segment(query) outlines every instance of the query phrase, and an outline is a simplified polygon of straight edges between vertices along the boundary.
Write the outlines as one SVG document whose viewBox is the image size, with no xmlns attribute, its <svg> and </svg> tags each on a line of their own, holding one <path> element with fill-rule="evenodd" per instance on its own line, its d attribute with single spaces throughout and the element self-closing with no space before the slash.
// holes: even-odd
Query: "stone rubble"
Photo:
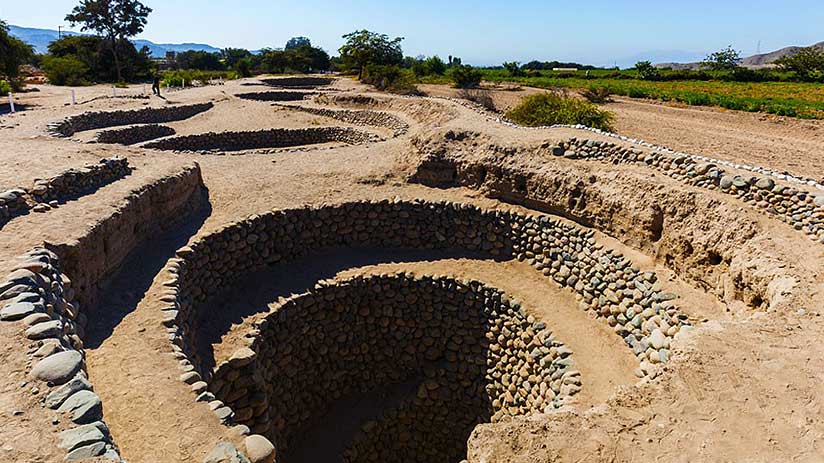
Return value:
<svg viewBox="0 0 824 463">
<path fill-rule="evenodd" d="M 38 316 L 35 323 L 22 334 L 36 343 L 37 350 L 28 349 L 34 364 L 30 373 L 31 377 L 44 384 L 35 387 L 36 393 L 47 390 L 42 399 L 43 406 L 55 410 L 77 425 L 60 433 L 60 448 L 67 452 L 65 461 L 74 461 L 100 456 L 109 461 L 122 461 L 108 431 L 108 427 L 102 421 L 102 404 L 100 398 L 94 393 L 85 373 L 82 336 L 85 319 L 75 298 L 71 280 L 61 273 L 59 257 L 51 251 L 43 248 L 37 248 L 20 257 L 18 266 L 0 286 L 0 303 L 3 322 L 24 325 L 19 316 L 23 313 L 30 313 L 29 317 Z M 26 307 L 23 311 L 14 308 L 22 306 Z"/>
<path fill-rule="evenodd" d="M 21 188 L 0 192 L 0 226 L 17 216 L 25 214 L 30 211 L 39 212 L 45 212 L 56 207 L 61 203 L 89 194 L 110 183 L 123 178 L 131 173 L 133 169 L 126 158 L 113 157 L 101 160 L 97 163 L 86 165 L 80 168 L 69 169 L 51 178 L 45 179 L 35 179 L 33 187 Z"/>
</svg>

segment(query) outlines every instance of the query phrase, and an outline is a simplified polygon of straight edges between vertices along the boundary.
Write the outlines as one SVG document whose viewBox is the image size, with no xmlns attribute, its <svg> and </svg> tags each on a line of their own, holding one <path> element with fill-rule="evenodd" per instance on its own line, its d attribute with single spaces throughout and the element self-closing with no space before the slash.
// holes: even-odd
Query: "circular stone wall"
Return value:
<svg viewBox="0 0 824 463">
<path fill-rule="evenodd" d="M 350 144 L 358 144 L 381 140 L 379 136 L 370 133 L 347 127 L 315 127 L 296 129 L 274 129 L 255 131 L 210 133 L 173 137 L 142 145 L 143 148 L 170 151 L 210 152 L 233 151 L 240 151 L 310 145 L 335 142 Z"/>
<path fill-rule="evenodd" d="M 385 200 L 276 211 L 254 216 L 218 230 L 179 250 L 167 269 L 174 276 L 165 284 L 171 288 L 163 318 L 175 351 L 188 368 L 186 382 L 207 381 L 210 393 L 200 392 L 199 400 L 219 400 L 235 412 L 234 421 L 247 425 L 256 433 L 269 433 L 276 425 L 269 417 L 269 400 L 261 376 L 254 366 L 256 354 L 247 348 L 212 370 L 210 360 L 201 357 L 199 330 L 202 325 L 209 322 L 208 301 L 231 288 L 238 280 L 276 264 L 286 264 L 309 255 L 342 248 L 446 250 L 475 253 L 497 259 L 519 259 L 527 262 L 547 277 L 549 283 L 568 288 L 579 298 L 581 309 L 609 324 L 634 352 L 640 363 L 638 376 L 657 375 L 657 364 L 668 361 L 670 341 L 689 320 L 673 303 L 676 296 L 662 291 L 653 272 L 642 272 L 620 253 L 605 249 L 594 240 L 594 232 L 544 216 L 522 214 L 510 211 L 484 210 L 465 204 Z"/>
<path fill-rule="evenodd" d="M 280 78 L 260 79 L 264 84 L 275 87 L 296 88 L 314 88 L 323 86 L 327 86 L 333 83 L 334 79 L 330 78 L 314 77 L 287 77 L 285 78 Z"/>
<path fill-rule="evenodd" d="M 243 99 L 257 101 L 300 101 L 306 98 L 307 96 L 311 96 L 317 94 L 314 92 L 284 91 L 269 91 L 267 92 L 254 92 L 237 94 L 236 97 Z"/>
<path fill-rule="evenodd" d="M 406 384 L 412 389 L 380 415 L 365 421 L 355 440 L 347 447 L 345 461 L 370 461 L 368 455 L 379 454 L 378 461 L 458 461 L 465 455 L 467 438 L 475 425 L 508 416 L 524 415 L 560 405 L 561 398 L 579 391 L 579 373 L 572 368 L 571 351 L 554 338 L 544 323 L 536 321 L 498 290 L 473 281 L 460 282 L 449 278 L 405 275 L 382 275 L 356 278 L 336 284 L 323 285 L 306 294 L 292 298 L 258 324 L 259 333 L 251 349 L 256 352 L 255 372 L 264 384 L 271 429 L 267 434 L 281 451 L 287 450 L 281 461 L 288 463 L 288 448 L 322 420 L 333 403 L 353 395 L 370 395 L 391 385 Z"/>
</svg>

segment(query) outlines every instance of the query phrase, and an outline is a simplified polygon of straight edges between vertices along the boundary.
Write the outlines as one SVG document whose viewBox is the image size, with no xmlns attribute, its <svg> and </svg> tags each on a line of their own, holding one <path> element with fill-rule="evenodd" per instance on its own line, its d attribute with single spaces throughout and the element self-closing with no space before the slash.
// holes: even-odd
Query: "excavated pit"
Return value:
<svg viewBox="0 0 824 463">
<path fill-rule="evenodd" d="M 499 291 L 477 282 L 459 282 L 448 278 L 414 277 L 406 275 L 385 275 L 354 279 L 321 287 L 289 300 L 257 326 L 260 333 L 251 348 L 257 352 L 256 361 L 246 366 L 245 375 L 260 375 L 268 401 L 261 405 L 270 416 L 272 427 L 268 435 L 283 452 L 281 462 L 292 463 L 303 461 L 371 461 L 375 455 L 379 461 L 458 461 L 465 456 L 467 438 L 475 425 L 509 416 L 525 415 L 555 406 L 574 391 L 579 374 L 572 368 L 571 352 L 552 336 L 545 323 L 528 319 L 523 310 Z M 319 447 L 315 438 L 331 427 L 338 438 Z M 370 402 L 373 398 L 384 403 L 352 408 L 353 401 Z"/>
<path fill-rule="evenodd" d="M 334 82 L 334 78 L 310 77 L 288 77 L 284 78 L 261 79 L 262 83 L 269 86 L 274 87 L 297 89 L 313 89 L 330 85 Z"/>
<path fill-rule="evenodd" d="M 596 323 L 627 324 L 613 330 L 639 358 L 638 375 L 656 375 L 656 364 L 667 362 L 669 341 L 688 320 L 671 301 L 677 296 L 658 290 L 654 273 L 641 273 L 628 259 L 596 244 L 590 231 L 545 217 L 479 209 L 473 206 L 451 203 L 380 201 L 288 210 L 258 215 L 219 230 L 178 251 L 179 258 L 169 263 L 175 295 L 164 322 L 176 334 L 172 339 L 175 349 L 198 374 L 189 380 L 205 379 L 210 395 L 231 410 L 224 415 L 277 442 L 278 449 L 293 449 L 294 461 L 319 461 L 311 435 L 324 435 L 324 423 L 350 423 L 358 406 L 343 406 L 382 396 L 387 403 L 370 414 L 363 411 L 352 433 L 336 432 L 338 444 L 328 447 L 347 462 L 405 458 L 414 461 L 459 461 L 469 432 L 478 423 L 552 409 L 580 389 L 579 373 L 568 370 L 567 353 L 556 339 L 539 335 L 547 327 L 488 283 L 466 283 L 447 278 L 378 276 L 322 285 L 281 304 L 248 334 L 248 345 L 215 367 L 201 347 L 206 325 L 214 317 L 212 301 L 255 273 L 328 250 L 349 248 L 441 250 L 478 254 L 492 260 L 524 260 L 547 278 L 546 283 L 571 290 Z M 537 374 L 534 365 L 551 370 Z M 518 371 L 518 379 L 503 376 Z"/>
<path fill-rule="evenodd" d="M 247 100 L 271 102 L 292 101 L 301 101 L 306 98 L 317 94 L 316 92 L 288 91 L 268 91 L 266 92 L 256 92 L 242 93 L 235 95 L 239 98 Z"/>
<path fill-rule="evenodd" d="M 275 129 L 251 131 L 211 133 L 172 137 L 142 145 L 143 148 L 167 151 L 210 153 L 256 150 L 264 149 L 294 147 L 332 143 L 343 143 L 351 145 L 361 144 L 380 140 L 379 136 L 370 133 L 347 127 L 315 127 L 296 129 Z"/>
</svg>

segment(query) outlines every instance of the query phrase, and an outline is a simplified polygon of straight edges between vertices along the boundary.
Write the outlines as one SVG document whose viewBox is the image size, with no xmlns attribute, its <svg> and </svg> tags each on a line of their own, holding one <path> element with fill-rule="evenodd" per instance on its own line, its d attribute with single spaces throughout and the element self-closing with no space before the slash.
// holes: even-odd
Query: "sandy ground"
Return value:
<svg viewBox="0 0 824 463">
<path fill-rule="evenodd" d="M 378 144 L 251 156 L 180 155 L 50 138 L 44 133 L 47 122 L 87 110 L 120 109 L 214 100 L 216 109 L 172 125 L 182 133 L 274 127 L 301 127 L 319 118 L 295 111 L 275 110 L 265 103 L 238 100 L 231 95 L 253 90 L 236 82 L 224 86 L 186 90 L 169 94 L 167 101 L 103 98 L 76 107 L 68 106 L 69 90 L 44 86 L 40 92 L 20 95 L 29 110 L 0 119 L 0 187 L 15 187 L 112 154 L 127 156 L 137 168 L 134 174 L 50 212 L 19 217 L 0 229 L 0 274 L 10 269 L 13 257 L 46 239 L 59 242 L 81 236 L 89 223 L 107 214 L 130 191 L 196 160 L 201 165 L 212 211 L 140 247 L 113 277 L 102 299 L 108 313 L 90 323 L 87 346 L 89 374 L 104 403 L 105 418 L 125 458 L 132 463 L 200 461 L 215 443 L 226 438 L 226 432 L 203 404 L 194 404 L 192 394 L 180 381 L 159 320 L 160 270 L 180 244 L 255 213 L 300 205 L 398 197 L 454 200 L 491 208 L 513 208 L 530 213 L 536 212 L 490 200 L 478 192 L 462 189 L 437 190 L 405 182 L 410 138 L 443 125 L 482 131 L 503 142 L 526 143 L 583 134 L 577 131 L 520 131 L 492 124 L 469 110 L 437 99 L 432 125 L 404 113 L 420 100 L 403 100 L 394 111 L 412 125 L 410 135 Z M 824 426 L 820 420 L 824 387 L 821 319 L 813 315 L 729 313 L 727 305 L 678 278 L 663 262 L 598 232 L 598 242 L 624 251 L 640 267 L 657 271 L 669 289 L 681 295 L 681 304 L 696 320 L 709 320 L 684 348 L 660 382 L 635 386 L 633 356 L 602 322 L 593 321 L 578 309 L 570 294 L 549 285 L 532 270 L 514 262 L 495 262 L 459 256 L 421 256 L 399 253 L 317 255 L 278 286 L 262 285 L 223 296 L 234 309 L 212 325 L 208 345 L 218 360 L 233 352 L 249 325 L 273 305 L 278 295 L 301 290 L 318 278 L 343 278 L 355 273 L 397 270 L 440 273 L 479 279 L 519 297 L 532 313 L 543 317 L 574 351 L 585 381 L 585 391 L 572 411 L 531 421 L 479 427 L 470 447 L 471 461 L 823 461 Z M 679 108 L 622 100 L 608 106 L 617 112 L 619 132 L 679 149 L 808 174 L 823 175 L 819 123 L 764 120 L 749 114 Z M 21 386 L 29 369 L 18 328 L 0 323 L 0 358 L 10 373 L 0 378 L 0 460 L 17 463 L 62 461 L 51 416 L 36 403 L 42 394 Z M 810 246 L 777 223 L 775 232 L 798 250 Z M 651 175 L 648 171 L 630 166 L 610 166 L 618 175 Z M 112 92 L 108 87 L 83 88 L 83 101 Z M 496 92 L 499 105 L 512 104 L 523 92 Z M 347 92 L 365 91 L 350 81 L 341 80 L 334 87 Z M 813 270 L 824 258 L 817 251 L 807 264 Z M 450 95 L 451 89 L 425 88 L 432 95 Z M 274 269 L 256 281 L 268 281 L 284 269 Z M 678 189 L 680 184 L 662 177 L 661 184 Z M 140 94 L 140 85 L 124 91 Z M 323 119 L 322 124 L 345 125 Z"/>
</svg>

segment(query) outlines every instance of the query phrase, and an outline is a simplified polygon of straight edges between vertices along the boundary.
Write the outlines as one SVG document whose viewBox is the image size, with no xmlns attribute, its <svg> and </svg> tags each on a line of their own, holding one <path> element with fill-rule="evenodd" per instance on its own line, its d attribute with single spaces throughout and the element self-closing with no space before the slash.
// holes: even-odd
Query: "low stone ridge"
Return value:
<svg viewBox="0 0 824 463">
<path fill-rule="evenodd" d="M 318 94 L 315 92 L 283 91 L 268 91 L 266 92 L 254 92 L 237 94 L 236 96 L 242 99 L 257 101 L 265 101 L 269 102 L 276 101 L 299 101 L 303 100 L 307 97 Z"/>
<path fill-rule="evenodd" d="M 49 250 L 37 248 L 20 257 L 20 263 L 4 283 L 0 284 L 0 304 L 19 304 L 22 298 L 29 300 L 36 314 L 40 314 L 43 321 L 33 324 L 25 333 L 35 341 L 36 350 L 29 349 L 29 355 L 34 365 L 30 374 L 35 380 L 45 382 L 43 402 L 47 407 L 67 416 L 70 421 L 81 426 L 69 429 L 60 434 L 60 448 L 67 452 L 66 460 L 71 461 L 100 456 L 111 461 L 122 461 L 102 419 L 102 404 L 100 398 L 92 391 L 85 372 L 83 349 L 83 334 L 87 319 L 75 297 L 72 281 L 62 273 L 58 256 Z M 5 322 L 13 322 L 6 317 Z"/>
<path fill-rule="evenodd" d="M 130 192 L 123 201 L 116 205 L 109 215 L 99 221 L 78 239 L 57 243 L 47 243 L 47 247 L 59 255 L 64 273 L 72 276 L 75 298 L 85 307 L 96 307 L 101 284 L 119 267 L 129 254 L 145 241 L 154 238 L 200 212 L 208 199 L 205 195 L 200 168 L 195 162 L 181 167 L 174 173 L 150 182 Z"/>
<path fill-rule="evenodd" d="M 237 419 L 254 429 L 269 429 L 268 436 L 285 452 L 291 443 L 320 420 L 333 402 L 357 394 L 366 394 L 388 386 L 411 383 L 415 389 L 368 427 L 348 451 L 346 461 L 361 461 L 363 456 L 375 452 L 385 461 L 432 461 L 447 456 L 455 462 L 465 455 L 465 444 L 472 429 L 480 423 L 553 410 L 581 389 L 580 373 L 575 369 L 571 351 L 552 335 L 546 324 L 527 315 L 527 311 L 500 291 L 477 281 L 457 281 L 448 277 L 390 274 L 324 283 L 305 294 L 291 298 L 259 323 L 251 350 L 256 353 L 251 363 L 230 361 L 212 377 L 211 392 L 237 408 Z M 447 430 L 438 423 L 451 423 Z"/>
<path fill-rule="evenodd" d="M 115 144 L 119 144 L 128 146 L 154 139 L 175 135 L 176 131 L 171 127 L 153 124 L 129 127 L 122 129 L 102 131 L 96 135 L 96 142 L 100 143 Z"/>
<path fill-rule="evenodd" d="M 395 137 L 402 135 L 408 132 L 409 128 L 408 124 L 398 117 L 388 113 L 369 110 L 349 110 L 345 109 L 339 110 L 312 107 L 296 105 L 278 105 L 278 106 L 304 112 L 311 114 L 335 119 L 355 125 L 384 128 L 392 130 Z"/>
<path fill-rule="evenodd" d="M 683 155 L 675 156 L 656 151 L 649 151 L 602 141 L 572 138 L 555 144 L 546 143 L 538 149 L 538 153 L 573 160 L 594 160 L 615 164 L 633 164 L 651 168 L 688 185 L 726 193 L 735 196 L 759 210 L 786 223 L 819 243 L 824 243 L 824 194 L 817 194 L 778 182 L 769 176 L 744 176 L 731 174 L 718 164 L 711 162 L 699 162 L 693 157 Z M 442 154 L 444 150 L 442 146 L 421 146 L 421 150 L 431 154 L 427 154 L 410 180 L 439 187 L 457 183 L 473 183 L 483 167 L 475 164 L 464 166 Z M 462 141 L 464 134 L 447 132 L 445 136 L 448 144 L 450 140 Z"/>
<path fill-rule="evenodd" d="M 524 260 L 557 284 L 571 289 L 580 299 L 582 309 L 607 322 L 635 353 L 640 363 L 639 376 L 655 377 L 659 372 L 658 365 L 669 359 L 669 342 L 689 321 L 671 301 L 677 296 L 660 291 L 655 273 L 640 271 L 620 253 L 605 249 L 594 240 L 594 232 L 543 216 L 526 215 L 507 211 L 485 211 L 469 205 L 420 201 L 357 202 L 338 205 L 276 211 L 256 216 L 223 228 L 180 250 L 167 266 L 167 272 L 173 276 L 163 284 L 168 287 L 163 319 L 184 374 L 195 373 L 183 380 L 190 384 L 211 380 L 210 392 L 195 391 L 198 401 L 210 401 L 218 395 L 236 410 L 235 420 L 251 424 L 252 432 L 270 433 L 263 396 L 251 393 L 252 375 L 224 373 L 232 382 L 214 383 L 224 367 L 233 369 L 251 364 L 250 355 L 241 355 L 212 371 L 204 371 L 198 352 L 198 328 L 208 315 L 198 310 L 206 301 L 227 289 L 246 274 L 312 254 L 338 248 L 445 249 L 484 254 L 492 258 Z M 665 336 L 666 342 L 660 345 L 651 341 L 652 336 Z"/>
<path fill-rule="evenodd" d="M 302 88 L 311 89 L 319 87 L 331 85 L 336 80 L 332 78 L 312 77 L 288 77 L 284 78 L 277 78 L 261 79 L 261 82 L 267 85 L 275 87 L 296 88 Z"/>
<path fill-rule="evenodd" d="M 382 141 L 379 136 L 366 132 L 347 127 L 315 127 L 295 129 L 274 129 L 255 131 L 210 133 L 175 137 L 149 143 L 141 146 L 148 149 L 184 152 L 195 152 L 203 154 L 219 154 L 223 152 L 240 151 L 309 145 L 336 142 L 350 144 L 359 144 Z"/>
<path fill-rule="evenodd" d="M 51 178 L 45 179 L 35 179 L 33 187 L 15 189 L 0 193 L 0 226 L 17 216 L 25 214 L 30 211 L 39 212 L 45 212 L 57 206 L 62 202 L 69 201 L 94 192 L 98 189 L 108 184 L 125 177 L 133 171 L 126 158 L 114 157 L 100 160 L 98 163 L 86 165 L 80 168 L 69 169 Z"/>
<path fill-rule="evenodd" d="M 90 112 L 68 117 L 62 120 L 49 124 L 48 129 L 53 136 L 64 137 L 69 137 L 79 132 L 117 126 L 144 124 L 156 124 L 184 120 L 213 108 L 214 104 L 209 102 L 207 103 L 158 108 L 146 108 L 131 110 Z"/>
</svg>

